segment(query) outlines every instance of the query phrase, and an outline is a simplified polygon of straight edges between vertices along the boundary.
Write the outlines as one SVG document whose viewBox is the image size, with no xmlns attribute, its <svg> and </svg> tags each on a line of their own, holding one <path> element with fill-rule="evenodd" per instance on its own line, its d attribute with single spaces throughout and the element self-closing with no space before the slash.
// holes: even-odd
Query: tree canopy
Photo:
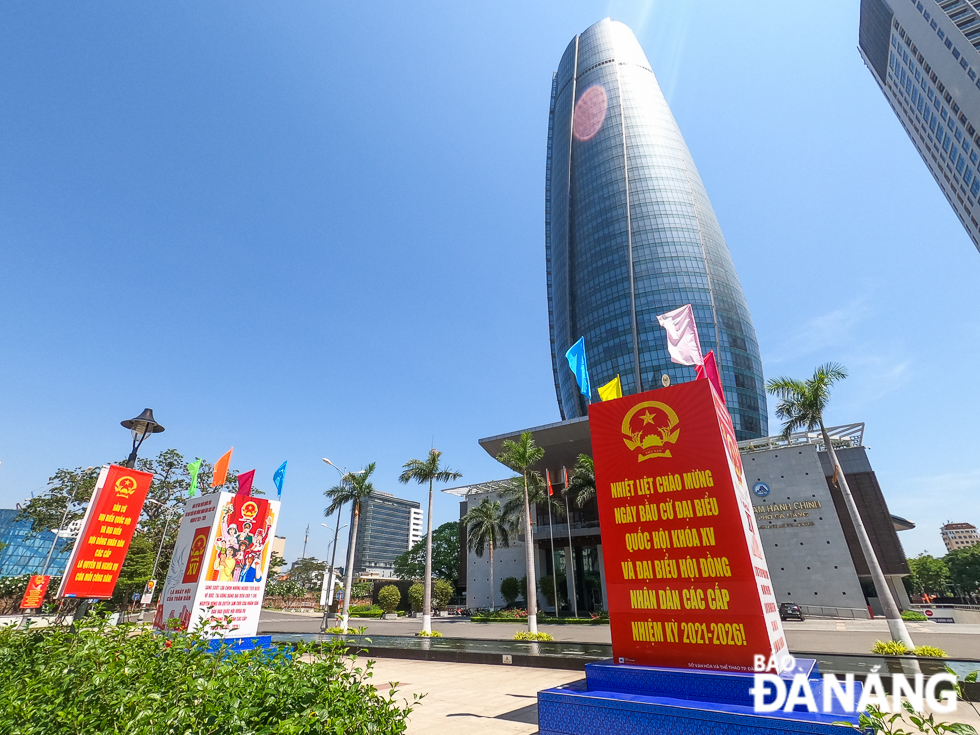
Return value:
<svg viewBox="0 0 980 735">
<path fill-rule="evenodd" d="M 432 573 L 434 578 L 448 579 L 454 583 L 458 581 L 459 545 L 459 521 L 450 521 L 433 530 L 433 548 Z M 412 548 L 395 558 L 394 563 L 394 572 L 399 579 L 408 580 L 423 579 L 425 570 L 425 554 L 426 540 L 422 537 Z"/>
</svg>

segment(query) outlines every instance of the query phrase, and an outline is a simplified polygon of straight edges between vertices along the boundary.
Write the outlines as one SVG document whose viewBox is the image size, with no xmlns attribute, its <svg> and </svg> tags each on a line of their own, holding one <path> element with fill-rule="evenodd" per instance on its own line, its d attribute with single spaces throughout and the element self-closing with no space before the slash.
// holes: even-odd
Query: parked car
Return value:
<svg viewBox="0 0 980 735">
<path fill-rule="evenodd" d="M 789 602 L 785 603 L 780 603 L 779 612 L 781 620 L 785 621 L 791 618 L 795 618 L 801 621 L 805 619 L 800 606 L 794 603 Z"/>
</svg>

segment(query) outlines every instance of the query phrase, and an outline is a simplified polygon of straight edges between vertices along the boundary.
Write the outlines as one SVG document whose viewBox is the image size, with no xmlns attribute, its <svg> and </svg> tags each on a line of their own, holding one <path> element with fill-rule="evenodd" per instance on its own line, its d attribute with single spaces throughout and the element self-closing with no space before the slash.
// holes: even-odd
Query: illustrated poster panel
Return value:
<svg viewBox="0 0 980 735">
<path fill-rule="evenodd" d="M 138 522 L 153 476 L 149 473 L 114 465 L 104 466 L 85 514 L 81 531 L 75 543 L 57 596 L 105 599 L 111 598 Z"/>
<path fill-rule="evenodd" d="M 179 528 L 173 554 L 157 609 L 153 627 L 163 630 L 171 619 L 179 619 L 184 626 L 189 628 L 192 624 L 192 612 L 198 591 L 198 583 L 203 577 L 204 566 L 213 536 L 212 530 L 216 525 L 221 498 L 219 492 L 189 499 L 185 502 L 185 513 Z"/>
<path fill-rule="evenodd" d="M 755 655 L 787 655 L 777 612 L 775 631 L 770 624 L 775 605 L 744 479 L 737 480 L 742 467 L 731 423 L 724 426 L 709 381 L 700 380 L 590 406 L 589 411 L 614 660 L 620 663 L 751 672 Z"/>
</svg>

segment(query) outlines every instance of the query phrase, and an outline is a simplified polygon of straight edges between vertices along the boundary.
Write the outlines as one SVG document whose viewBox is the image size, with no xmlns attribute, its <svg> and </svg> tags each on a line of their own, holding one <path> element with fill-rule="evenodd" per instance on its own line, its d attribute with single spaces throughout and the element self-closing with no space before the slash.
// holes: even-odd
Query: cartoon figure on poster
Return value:
<svg viewBox="0 0 980 735">
<path fill-rule="evenodd" d="M 215 541 L 206 577 L 207 581 L 232 582 L 261 582 L 265 556 L 274 516 L 268 501 L 245 496 L 234 496 L 222 509 L 218 536 Z"/>
</svg>

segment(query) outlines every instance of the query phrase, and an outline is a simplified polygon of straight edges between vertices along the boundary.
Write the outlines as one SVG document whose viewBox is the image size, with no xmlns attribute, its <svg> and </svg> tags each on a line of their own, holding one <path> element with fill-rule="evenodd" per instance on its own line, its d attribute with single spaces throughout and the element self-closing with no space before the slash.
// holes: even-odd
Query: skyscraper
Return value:
<svg viewBox="0 0 980 735">
<path fill-rule="evenodd" d="M 409 549 L 421 538 L 422 513 L 419 502 L 398 498 L 388 493 L 377 491 L 361 502 L 361 515 L 359 520 L 353 567 L 354 574 L 358 576 L 378 578 L 394 577 L 394 559 Z"/>
<path fill-rule="evenodd" d="M 715 349 L 729 406 L 739 440 L 765 436 L 768 432 L 763 373 L 755 331 L 728 248 L 697 169 L 645 55 L 630 28 L 607 18 L 593 25 L 569 43 L 553 79 L 549 121 L 546 184 L 546 253 L 550 332 L 555 383 L 563 419 L 586 415 L 586 407 L 563 355 L 570 346 L 584 335 L 593 386 L 603 384 L 620 373 L 624 395 L 659 387 L 664 373 L 676 383 L 694 379 L 694 368 L 672 364 L 667 353 L 665 333 L 655 316 L 692 303 L 703 350 Z"/>
<path fill-rule="evenodd" d="M 978 208 L 980 184 L 978 151 L 980 144 L 980 57 L 980 1 L 968 0 L 861 0 L 858 51 L 938 184 L 976 246 L 980 250 L 980 228 Z"/>
</svg>

